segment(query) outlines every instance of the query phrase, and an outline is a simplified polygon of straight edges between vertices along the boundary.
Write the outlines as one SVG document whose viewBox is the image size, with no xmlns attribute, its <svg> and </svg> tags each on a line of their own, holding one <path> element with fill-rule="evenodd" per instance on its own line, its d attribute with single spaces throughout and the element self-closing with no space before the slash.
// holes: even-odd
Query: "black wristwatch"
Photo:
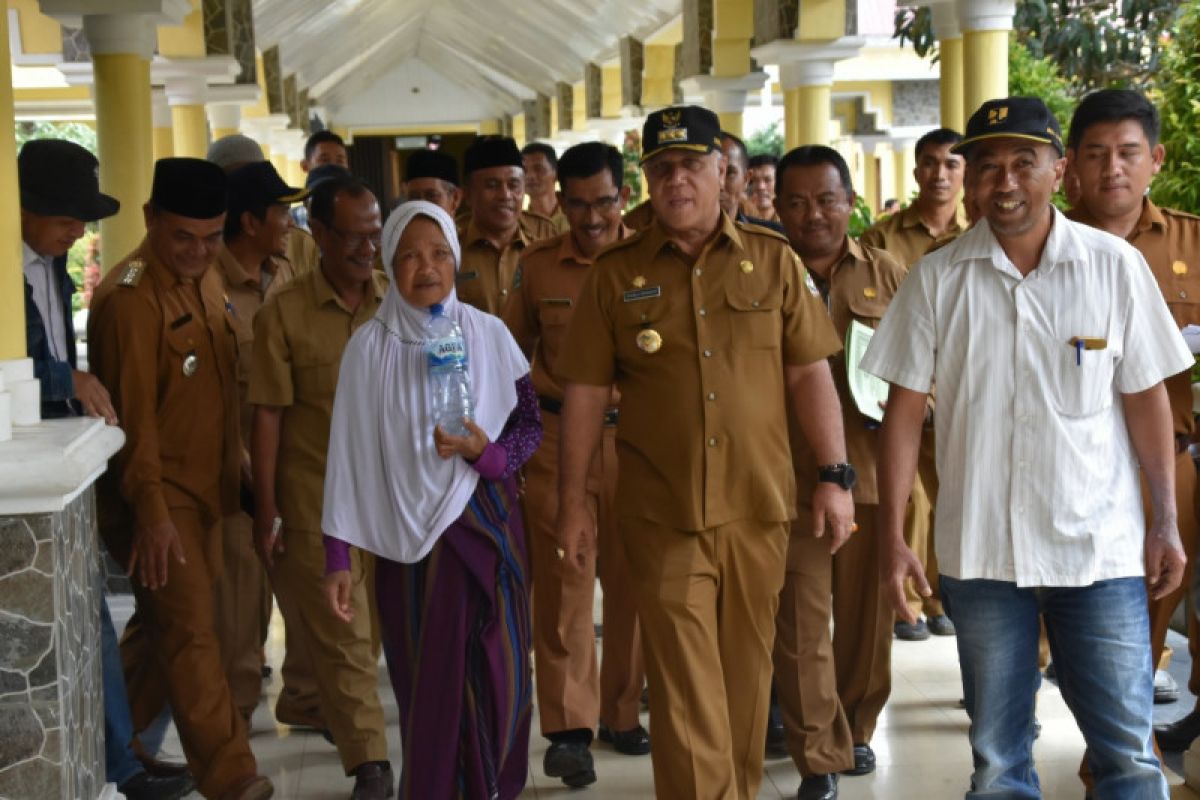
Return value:
<svg viewBox="0 0 1200 800">
<path fill-rule="evenodd" d="M 818 466 L 818 481 L 832 483 L 848 491 L 854 488 L 857 482 L 857 473 L 854 467 L 848 463 Z"/>
</svg>

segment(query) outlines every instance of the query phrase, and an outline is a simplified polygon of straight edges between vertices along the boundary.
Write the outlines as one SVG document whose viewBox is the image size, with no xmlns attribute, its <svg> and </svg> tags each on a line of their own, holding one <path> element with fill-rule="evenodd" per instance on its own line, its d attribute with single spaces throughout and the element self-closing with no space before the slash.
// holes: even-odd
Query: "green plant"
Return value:
<svg viewBox="0 0 1200 800">
<path fill-rule="evenodd" d="M 90 223 L 89 228 L 80 239 L 76 241 L 68 252 L 67 261 L 68 273 L 78 289 L 72 299 L 73 313 L 89 305 L 92 289 L 100 280 L 99 247 L 99 234 L 94 223 Z"/>
<path fill-rule="evenodd" d="M 871 210 L 863 197 L 860 195 L 855 198 L 854 208 L 849 219 L 848 233 L 851 237 L 857 238 L 863 234 L 874 222 Z"/>
<path fill-rule="evenodd" d="M 1161 142 L 1165 145 L 1166 157 L 1163 167 L 1152 184 L 1151 195 L 1157 204 L 1200 214 L 1200 138 L 1195 134 L 1200 128 L 1200 14 L 1200 0 L 1189 0 L 1182 4 L 1183 10 L 1174 35 L 1164 50 L 1161 69 L 1151 98 L 1159 108 L 1162 120 Z"/>
<path fill-rule="evenodd" d="M 94 154 L 97 152 L 97 140 L 96 131 L 91 127 L 83 123 L 71 122 L 24 121 L 15 123 L 16 142 L 18 150 L 29 140 L 51 138 L 64 139 L 75 143 L 87 149 Z"/>
<path fill-rule="evenodd" d="M 1009 96 L 1040 97 L 1058 120 L 1065 134 L 1077 102 L 1078 88 L 1074 81 L 1063 76 L 1054 62 L 1049 58 L 1036 58 L 1014 37 L 1009 38 Z"/>
<path fill-rule="evenodd" d="M 766 154 L 773 155 L 778 158 L 784 154 L 785 141 L 783 133 L 779 129 L 779 121 L 773 121 L 767 127 L 757 130 L 745 139 L 746 148 L 749 156 Z"/>
<path fill-rule="evenodd" d="M 624 163 L 624 170 L 623 175 L 625 185 L 630 187 L 631 206 L 637 204 L 638 199 L 642 197 L 642 175 L 639 162 L 641 151 L 641 139 L 640 132 L 634 128 L 625 132 L 622 148 L 622 155 Z"/>
</svg>

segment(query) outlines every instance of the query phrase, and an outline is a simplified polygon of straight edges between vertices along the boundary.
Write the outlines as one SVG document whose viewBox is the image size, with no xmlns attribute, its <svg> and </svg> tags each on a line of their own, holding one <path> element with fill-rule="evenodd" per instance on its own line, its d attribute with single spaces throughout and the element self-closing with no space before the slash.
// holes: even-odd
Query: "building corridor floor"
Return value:
<svg viewBox="0 0 1200 800">
<path fill-rule="evenodd" d="M 958 705 L 961 692 L 954 638 L 933 637 L 925 642 L 895 642 L 893 650 L 893 693 L 872 743 L 879 761 L 875 774 L 840 779 L 841 800 L 953 800 L 964 795 L 970 767 L 966 714 Z M 316 733 L 298 732 L 275 723 L 271 710 L 279 690 L 278 666 L 282 661 L 283 623 L 276 611 L 268 644 L 268 660 L 276 669 L 271 679 L 264 682 L 264 696 L 252 720 L 251 743 L 262 772 L 274 781 L 277 797 L 286 800 L 343 800 L 349 796 L 353 781 L 343 775 L 335 749 Z M 647 800 L 654 797 L 650 758 L 622 756 L 598 741 L 593 747 L 598 782 L 585 790 L 571 790 L 540 772 L 546 741 L 538 735 L 535 711 L 529 782 L 521 798 L 574 798 L 578 800 Z M 1046 800 L 1082 799 L 1084 790 L 1075 775 L 1083 749 L 1082 738 L 1054 683 L 1045 681 L 1039 695 L 1039 716 L 1043 729 L 1034 751 Z M 759 798 L 794 798 L 800 778 L 790 760 L 768 761 Z M 396 704 L 381 661 L 379 691 L 389 723 L 389 741 L 394 766 L 400 763 Z M 1182 760 L 1180 754 L 1169 754 L 1167 760 L 1173 800 L 1200 800 L 1200 796 L 1182 785 Z M 1172 631 L 1170 641 L 1176 652 L 1171 671 L 1182 688 L 1186 686 L 1188 663 L 1186 641 Z M 1190 711 L 1195 699 L 1184 690 L 1178 703 L 1156 707 L 1156 721 L 1170 721 Z M 132 599 L 127 597 L 110 598 L 115 623 L 121 629 L 132 610 Z M 173 728 L 164 745 L 164 757 L 181 761 L 179 742 Z M 649 727 L 647 713 L 642 720 Z"/>
</svg>

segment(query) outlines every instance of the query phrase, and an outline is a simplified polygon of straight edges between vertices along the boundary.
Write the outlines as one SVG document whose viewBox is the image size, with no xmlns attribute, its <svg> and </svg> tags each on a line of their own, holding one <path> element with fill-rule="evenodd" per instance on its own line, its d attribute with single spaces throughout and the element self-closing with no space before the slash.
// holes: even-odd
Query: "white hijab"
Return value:
<svg viewBox="0 0 1200 800">
<path fill-rule="evenodd" d="M 461 515 L 477 485 L 479 475 L 461 456 L 443 460 L 436 452 L 423 338 L 430 311 L 410 305 L 397 291 L 392 262 L 403 231 L 414 218 L 424 215 L 437 223 L 453 252 L 456 270 L 462 258 L 453 220 L 443 209 L 426 201 L 411 201 L 394 210 L 383 229 L 381 254 L 391 285 L 375 317 L 352 335 L 342 359 L 334 405 L 324 489 L 323 532 L 392 561 L 413 563 L 427 555 L 443 531 Z M 458 301 L 453 289 L 442 302 L 445 314 L 461 326 L 466 344 L 476 422 L 495 442 L 517 403 L 515 382 L 529 371 L 529 364 L 501 320 Z"/>
</svg>

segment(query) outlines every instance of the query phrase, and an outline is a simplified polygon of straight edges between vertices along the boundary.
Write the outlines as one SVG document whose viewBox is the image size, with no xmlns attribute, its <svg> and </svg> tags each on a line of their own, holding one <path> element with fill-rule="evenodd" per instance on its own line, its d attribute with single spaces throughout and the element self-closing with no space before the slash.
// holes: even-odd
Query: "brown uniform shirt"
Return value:
<svg viewBox="0 0 1200 800">
<path fill-rule="evenodd" d="M 1143 202 L 1142 214 L 1126 240 L 1140 251 L 1148 263 L 1176 323 L 1181 329 L 1188 324 L 1200 324 L 1200 217 L 1171 209 L 1159 208 L 1147 198 Z M 1179 436 L 1191 438 L 1195 431 L 1190 371 L 1185 371 L 1166 379 L 1165 384 L 1169 395 L 1175 433 Z M 1096 223 L 1079 207 L 1067 215 L 1070 219 L 1091 225 Z"/>
<path fill-rule="evenodd" d="M 927 253 L 936 240 L 921 218 L 915 205 L 909 207 L 878 221 L 859 238 L 862 244 L 886 251 L 905 267 L 910 268 Z M 956 209 L 956 220 L 942 235 L 956 235 L 969 227 L 970 223 L 960 204 Z"/>
<path fill-rule="evenodd" d="M 894 257 L 882 250 L 865 246 L 848 237 L 848 248 L 844 257 L 832 267 L 827 287 L 826 302 L 835 330 L 844 343 L 852 320 L 875 329 L 908 271 Z M 831 366 L 842 408 L 848 459 L 856 468 L 859 480 L 854 490 L 855 503 L 878 504 L 876 472 L 878 449 L 878 431 L 872 420 L 861 413 L 850 392 L 845 357 L 840 354 L 831 359 Z M 816 486 L 818 463 L 793 416 L 789 414 L 789 431 L 801 498 Z"/>
<path fill-rule="evenodd" d="M 553 225 L 548 218 L 522 211 L 520 215 L 517 234 L 509 244 L 502 249 L 498 249 L 485 237 L 472 220 L 460 232 L 461 264 L 455 281 L 458 299 L 488 313 L 499 316 L 512 290 L 519 258 L 526 247 L 539 240 L 556 236 Z"/>
<path fill-rule="evenodd" d="M 287 258 L 292 265 L 294 276 L 303 275 L 318 268 L 320 261 L 320 249 L 312 235 L 301 228 L 294 227 L 289 230 L 286 252 Z"/>
<path fill-rule="evenodd" d="M 562 210 L 561 205 L 556 203 L 555 207 L 552 213 L 548 215 L 543 214 L 527 209 L 521 213 L 530 217 L 542 220 L 547 220 L 551 225 L 555 235 L 568 232 L 569 230 L 569 222 Z"/>
<path fill-rule="evenodd" d="M 250 279 L 240 262 L 223 246 L 215 265 L 231 308 L 233 327 L 238 345 L 237 378 L 240 406 L 240 420 L 243 445 L 248 451 L 253 407 L 248 401 L 249 381 L 253 357 L 254 319 L 266 298 L 278 292 L 296 276 L 289 260 L 282 257 L 272 257 L 263 264 L 261 280 Z"/>
<path fill-rule="evenodd" d="M 520 259 L 520 277 L 503 313 L 503 319 L 519 345 L 527 353 L 533 353 L 531 379 L 538 394 L 559 401 L 563 400 L 563 382 L 557 376 L 558 361 L 580 293 L 593 261 L 581 254 L 571 233 L 567 233 L 536 243 L 525 250 Z M 622 226 L 618 239 L 623 239 L 631 233 Z"/>
<path fill-rule="evenodd" d="M 90 369 L 107 388 L 127 439 L 100 480 L 97 502 L 102 536 L 116 544 L 118 559 L 134 529 L 168 521 L 171 507 L 196 508 L 209 526 L 236 509 L 241 454 L 237 408 L 235 333 L 218 273 L 211 268 L 199 279 L 179 279 L 162 264 L 146 240 L 135 251 L 110 271 L 94 291 L 88 325 Z"/>
<path fill-rule="evenodd" d="M 654 214 L 653 207 L 648 199 L 623 215 L 623 224 L 632 230 L 637 231 L 641 231 L 648 227 L 654 218 Z"/>
<path fill-rule="evenodd" d="M 249 398 L 252 404 L 283 408 L 276 480 L 277 506 L 288 528 L 320 532 L 324 478 L 332 412 L 341 358 L 353 331 L 373 317 L 388 287 L 384 273 L 374 273 L 371 287 L 356 310 L 348 310 L 326 278 L 320 268 L 299 277 L 267 300 L 255 318 L 255 339 Z"/>
<path fill-rule="evenodd" d="M 560 380 L 599 386 L 616 383 L 623 401 L 618 431 L 619 474 L 617 501 L 623 516 L 644 519 L 681 530 L 703 530 L 740 520 L 783 522 L 796 516 L 796 497 L 790 450 L 785 436 L 784 366 L 807 364 L 834 354 L 841 347 L 826 311 L 807 287 L 803 268 L 783 237 L 759 227 L 739 224 L 722 215 L 719 229 L 691 266 L 657 223 L 603 251 L 585 281 L 557 368 Z"/>
</svg>

